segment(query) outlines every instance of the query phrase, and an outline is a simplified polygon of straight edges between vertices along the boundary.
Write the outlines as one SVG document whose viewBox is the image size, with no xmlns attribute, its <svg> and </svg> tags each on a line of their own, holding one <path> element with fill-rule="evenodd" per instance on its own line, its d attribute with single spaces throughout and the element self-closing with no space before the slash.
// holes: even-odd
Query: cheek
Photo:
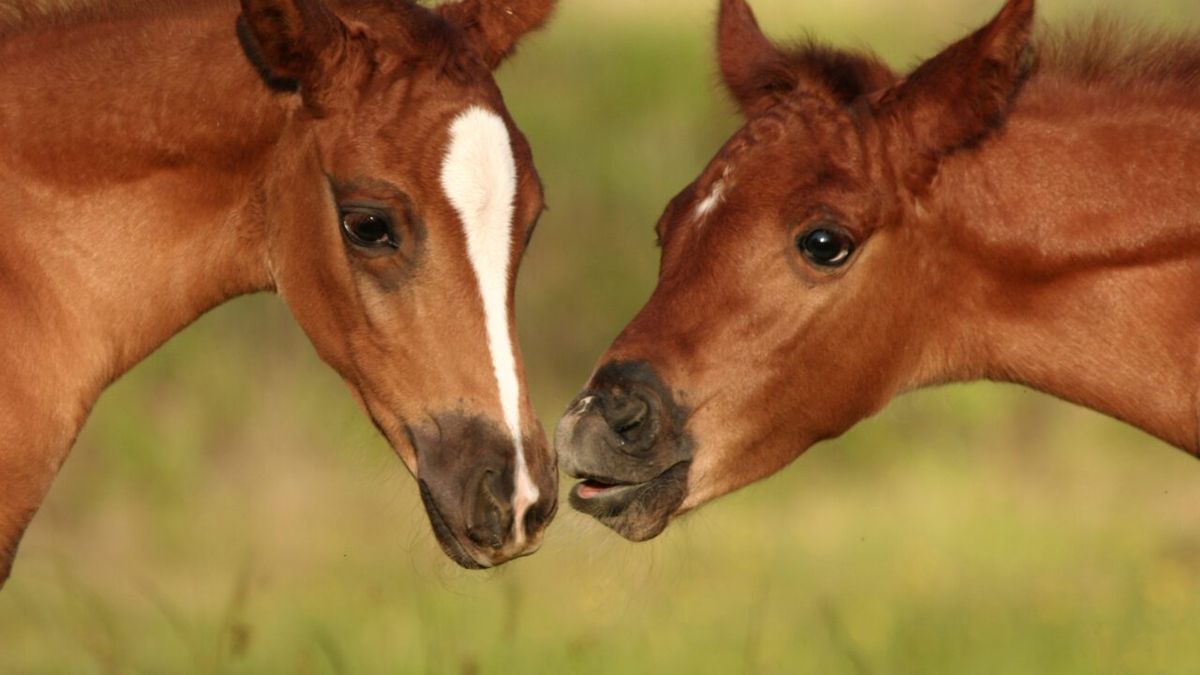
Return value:
<svg viewBox="0 0 1200 675">
<path fill-rule="evenodd" d="M 689 477 L 689 494 L 684 506 L 692 508 L 772 475 L 787 466 L 824 436 L 818 429 L 825 425 L 815 422 L 826 414 L 815 409 L 819 407 L 819 390 L 808 390 L 818 398 L 817 406 L 796 395 L 797 386 L 783 378 L 773 378 L 772 382 L 753 385 L 741 391 L 731 390 L 728 397 L 718 396 L 699 410 L 687 428 L 694 445 L 694 461 Z"/>
<path fill-rule="evenodd" d="M 704 356 L 673 365 L 673 380 L 686 390 L 686 403 L 694 408 L 685 430 L 693 442 L 695 457 L 690 478 L 688 504 L 692 507 L 768 476 L 790 463 L 815 442 L 839 433 L 857 420 L 859 409 L 852 400 L 857 388 L 855 381 L 840 381 L 837 376 L 844 361 L 839 351 L 850 348 L 853 331 L 840 330 L 832 288 L 796 294 L 793 302 L 780 302 L 779 298 L 761 298 L 735 316 L 726 317 L 722 328 L 708 333 L 698 352 Z"/>
</svg>

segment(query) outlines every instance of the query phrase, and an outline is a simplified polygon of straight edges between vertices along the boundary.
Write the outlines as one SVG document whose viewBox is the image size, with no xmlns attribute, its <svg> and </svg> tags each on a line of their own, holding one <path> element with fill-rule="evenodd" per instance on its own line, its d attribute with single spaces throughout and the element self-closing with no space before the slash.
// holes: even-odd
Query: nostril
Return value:
<svg viewBox="0 0 1200 675">
<path fill-rule="evenodd" d="M 614 430 L 619 434 L 624 436 L 638 429 L 644 421 L 649 407 L 644 405 L 638 407 L 638 409 L 632 416 L 625 420 L 618 422 Z"/>
<path fill-rule="evenodd" d="M 486 471 L 479 483 L 467 525 L 467 535 L 470 540 L 479 546 L 492 549 L 502 549 L 513 519 L 512 507 L 502 496 L 499 483 L 501 479 L 494 471 Z"/>
<path fill-rule="evenodd" d="M 618 434 L 635 429 L 643 423 L 650 406 L 642 399 L 635 395 L 614 395 L 613 400 L 608 408 L 610 425 Z"/>
<path fill-rule="evenodd" d="M 550 521 L 553 516 L 556 509 L 556 502 L 553 500 L 540 500 L 526 511 L 523 524 L 526 535 L 532 537 L 541 531 Z"/>
<path fill-rule="evenodd" d="M 615 434 L 626 444 L 639 446 L 653 441 L 655 433 L 651 403 L 641 396 L 629 394 L 615 395 L 606 409 L 608 424 Z"/>
</svg>

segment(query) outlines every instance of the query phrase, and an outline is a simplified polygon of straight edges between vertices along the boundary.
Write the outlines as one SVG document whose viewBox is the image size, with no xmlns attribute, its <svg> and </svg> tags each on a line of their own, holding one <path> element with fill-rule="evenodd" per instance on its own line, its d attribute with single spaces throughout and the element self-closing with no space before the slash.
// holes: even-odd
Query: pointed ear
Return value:
<svg viewBox="0 0 1200 675">
<path fill-rule="evenodd" d="M 494 69 L 513 52 L 518 41 L 527 33 L 539 28 L 547 22 L 556 4 L 556 0 L 460 0 L 436 8 L 442 16 L 461 27 L 467 34 L 489 68 Z"/>
<path fill-rule="evenodd" d="M 832 105 L 847 105 L 864 95 L 892 86 L 896 78 L 889 68 L 873 56 L 845 50 L 837 50 L 811 43 L 802 44 L 784 49 L 775 45 L 763 34 L 751 9 L 744 0 L 721 0 L 718 24 L 718 56 L 723 78 L 733 97 L 747 117 L 752 117 L 770 108 L 789 95 L 798 92 L 822 98 Z"/>
<path fill-rule="evenodd" d="M 902 83 L 886 93 L 878 104 L 877 113 L 883 124 L 891 130 L 889 143 L 899 146 L 897 156 L 909 158 L 912 187 L 918 189 L 933 176 L 941 159 L 959 149 L 979 141 L 1004 123 L 1015 97 L 1035 65 L 1031 43 L 1035 0 L 1009 0 L 1001 12 L 986 26 L 923 64 Z"/>
<path fill-rule="evenodd" d="M 319 91 L 330 70 L 343 55 L 348 38 L 347 26 L 320 0 L 241 0 L 242 13 L 238 22 L 238 33 L 248 57 L 270 85 L 283 90 L 300 90 L 309 105 L 315 105 Z"/>
</svg>

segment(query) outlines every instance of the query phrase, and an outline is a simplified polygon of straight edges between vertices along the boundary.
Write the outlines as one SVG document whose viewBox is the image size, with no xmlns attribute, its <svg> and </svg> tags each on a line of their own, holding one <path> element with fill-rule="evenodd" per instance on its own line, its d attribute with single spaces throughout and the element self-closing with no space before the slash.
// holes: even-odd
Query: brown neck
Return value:
<svg viewBox="0 0 1200 675">
<path fill-rule="evenodd" d="M 270 288 L 259 199 L 261 176 L 286 115 L 278 97 L 271 97 L 241 53 L 234 35 L 234 6 L 186 10 L 167 17 L 100 22 L 51 33 L 28 33 L 0 40 L 0 90 L 7 92 L 0 103 L 0 225 L 6 244 L 0 255 L 0 306 L 18 308 L 3 319 L 5 344 L 0 363 L 38 385 L 36 390 L 7 394 L 51 413 L 53 424 L 77 427 L 105 386 L 211 307 L 239 294 Z"/>
<path fill-rule="evenodd" d="M 1147 97 L 1139 103 L 1113 103 L 1116 93 L 1056 88 L 1056 92 L 1032 90 L 1020 104 L 1001 135 L 945 164 L 934 190 L 949 196 L 930 211 L 951 232 L 943 275 L 954 280 L 942 290 L 953 303 L 935 360 L 948 365 L 935 380 L 992 379 L 1019 383 L 1116 417 L 1194 453 L 1200 453 L 1200 232 L 1200 110 Z"/>
</svg>

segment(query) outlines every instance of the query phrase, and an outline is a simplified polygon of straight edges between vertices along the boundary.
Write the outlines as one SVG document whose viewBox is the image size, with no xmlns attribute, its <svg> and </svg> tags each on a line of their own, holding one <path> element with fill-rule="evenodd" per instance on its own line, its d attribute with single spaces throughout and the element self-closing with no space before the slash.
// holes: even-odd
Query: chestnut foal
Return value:
<svg viewBox="0 0 1200 675">
<path fill-rule="evenodd" d="M 632 540 L 653 538 L 676 516 L 782 468 L 815 442 L 837 436 L 902 392 L 946 382 L 985 379 L 1020 383 L 1119 418 L 1192 453 L 1200 452 L 1197 388 L 1200 365 L 1200 39 L 1141 47 L 1100 26 L 1032 48 L 1033 0 L 1010 0 L 992 22 L 900 79 L 870 55 L 806 45 L 783 49 L 766 40 L 744 0 L 721 0 L 718 55 L 725 80 L 748 120 L 697 179 L 670 203 L 657 227 L 663 253 L 659 283 L 649 302 L 615 342 L 557 430 L 557 447 L 565 472 L 584 480 L 572 492 L 571 503 Z"/>
<path fill-rule="evenodd" d="M 528 143 L 512 122 L 491 73 L 523 34 L 545 22 L 554 0 L 465 0 L 430 10 L 407 0 L 345 0 L 332 9 L 318 0 L 242 0 L 240 8 L 232 2 L 168 3 L 156 8 L 34 18 L 0 33 L 0 225 L 5 233 L 0 262 L 0 584 L 7 577 L 19 539 L 42 500 L 95 400 L 107 385 L 208 309 L 240 294 L 273 289 L 286 302 L 324 360 L 336 369 L 416 478 L 436 536 L 448 555 L 466 568 L 488 567 L 536 550 L 556 503 L 556 464 L 527 397 L 512 318 L 515 270 L 543 202 Z"/>
</svg>

